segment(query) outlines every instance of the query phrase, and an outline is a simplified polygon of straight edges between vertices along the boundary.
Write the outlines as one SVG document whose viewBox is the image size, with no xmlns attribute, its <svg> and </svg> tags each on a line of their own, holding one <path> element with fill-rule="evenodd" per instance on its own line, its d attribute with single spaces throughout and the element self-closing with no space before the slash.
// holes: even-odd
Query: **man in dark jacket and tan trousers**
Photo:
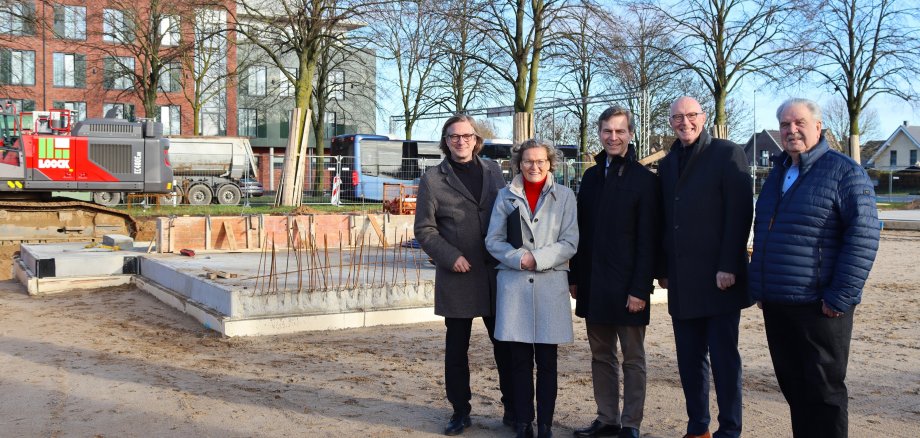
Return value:
<svg viewBox="0 0 920 438">
<path fill-rule="evenodd" d="M 873 186 L 864 169 L 849 157 L 830 149 L 822 134 L 821 110 L 816 103 L 805 99 L 789 99 L 777 111 L 783 150 L 765 182 L 757 202 L 750 284 L 753 296 L 762 306 L 767 339 L 778 383 L 790 407 L 792 429 L 794 437 L 846 437 L 848 433 L 848 394 L 845 382 L 854 313 L 877 252 L 880 233 Z"/>
<path fill-rule="evenodd" d="M 742 429 L 742 373 L 738 342 L 740 310 L 752 304 L 747 285 L 747 244 L 753 212 L 752 183 L 744 153 L 740 147 L 730 141 L 712 138 L 704 129 L 706 116 L 698 102 L 691 97 L 681 97 L 671 104 L 670 124 L 678 138 L 665 158 L 659 163 L 664 219 L 663 240 L 667 277 L 659 280 L 660 285 L 668 288 L 668 305 L 675 337 L 678 367 L 685 398 L 688 420 L 686 437 L 709 437 L 709 374 L 711 369 L 717 398 L 719 427 L 714 437 L 739 437 Z"/>
<path fill-rule="evenodd" d="M 646 390 L 645 333 L 650 317 L 649 301 L 652 290 L 657 251 L 660 243 L 659 186 L 655 175 L 636 161 L 634 150 L 629 146 L 636 130 L 633 113 L 615 105 L 604 111 L 598 119 L 598 135 L 604 151 L 595 158 L 597 164 L 586 171 L 581 183 L 577 199 L 579 228 L 581 235 L 577 254 L 570 263 L 570 293 L 576 300 L 576 315 L 585 318 L 589 343 L 592 353 L 591 370 L 598 417 L 587 427 L 575 430 L 575 437 L 618 436 L 622 438 L 638 438 L 643 415 Z M 619 407 L 620 365 L 617 358 L 617 340 L 623 353 L 623 404 L 622 415 Z"/>
<path fill-rule="evenodd" d="M 495 162 L 481 159 L 477 155 L 483 146 L 483 138 L 477 133 L 475 121 L 469 116 L 461 115 L 449 118 L 443 126 L 440 147 L 446 158 L 437 166 L 429 168 L 421 178 L 418 194 L 414 233 L 422 248 L 432 259 L 436 267 L 435 286 L 435 313 L 445 318 L 446 333 L 445 378 L 447 397 L 453 408 L 453 414 L 444 431 L 445 435 L 458 435 L 470 426 L 471 396 L 468 352 L 473 318 L 482 317 L 492 342 L 504 408 L 503 424 L 514 425 L 510 369 L 511 363 L 509 346 L 494 338 L 497 262 L 485 249 L 485 240 L 496 195 L 505 185 L 500 168 Z"/>
</svg>

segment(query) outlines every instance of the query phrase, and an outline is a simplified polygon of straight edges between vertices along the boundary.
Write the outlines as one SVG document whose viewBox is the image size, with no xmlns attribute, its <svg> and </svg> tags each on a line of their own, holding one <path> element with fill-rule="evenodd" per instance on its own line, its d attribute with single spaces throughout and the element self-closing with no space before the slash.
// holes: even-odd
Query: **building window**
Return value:
<svg viewBox="0 0 920 438">
<path fill-rule="evenodd" d="M 177 135 L 181 134 L 181 126 L 180 107 L 176 105 L 170 105 L 166 106 L 161 106 L 158 121 L 162 124 L 164 135 Z"/>
<path fill-rule="evenodd" d="M 767 150 L 761 150 L 760 153 L 760 166 L 763 167 L 769 166 L 770 154 L 771 153 Z"/>
<path fill-rule="evenodd" d="M 105 103 L 103 106 L 103 117 L 110 115 L 114 115 L 114 118 L 128 120 L 134 120 L 134 104 L 118 103 Z"/>
<path fill-rule="evenodd" d="M 35 7 L 33 2 L 3 2 L 4 4 L 0 6 L 0 34 L 5 34 L 18 36 L 29 35 L 34 35 Z"/>
<path fill-rule="evenodd" d="M 293 110 L 288 110 L 285 115 L 281 117 L 280 124 L 280 138 L 287 139 L 290 135 L 290 126 L 291 128 L 290 120 L 292 116 Z"/>
<path fill-rule="evenodd" d="M 103 40 L 107 42 L 120 43 L 127 43 L 133 41 L 133 25 L 124 12 L 116 9 L 103 9 Z"/>
<path fill-rule="evenodd" d="M 67 109 L 71 111 L 72 122 L 76 122 L 81 121 L 86 119 L 86 102 L 66 101 L 54 101 L 52 107 L 62 109 Z"/>
<path fill-rule="evenodd" d="M 104 88 L 116 90 L 132 89 L 134 76 L 134 59 L 131 57 L 109 57 L 104 59 Z"/>
<path fill-rule="evenodd" d="M 70 6 L 60 5 L 55 7 L 54 16 L 54 32 L 60 38 L 76 40 L 86 40 L 86 8 L 79 6 Z"/>
<path fill-rule="evenodd" d="M 81 88 L 85 87 L 86 66 L 85 55 L 80 54 L 58 53 L 53 53 L 53 85 L 56 87 L 64 87 Z"/>
<path fill-rule="evenodd" d="M 35 84 L 35 51 L 30 51 L 0 49 L 0 85 L 26 85 L 30 86 Z"/>
<path fill-rule="evenodd" d="M 918 151 L 915 149 L 909 152 L 910 156 L 910 160 L 909 165 L 912 166 L 917 166 L 918 158 Z"/>
<path fill-rule="evenodd" d="M 263 66 L 253 66 L 246 69 L 244 79 L 241 83 L 241 94 L 251 96 L 266 96 L 266 89 L 267 67 Z"/>
<path fill-rule="evenodd" d="M 161 45 L 166 46 L 177 46 L 180 41 L 180 29 L 179 25 L 180 21 L 178 16 L 165 15 L 161 17 L 161 20 L 159 24 L 159 33 L 161 37 Z"/>
<path fill-rule="evenodd" d="M 164 92 L 176 92 L 181 90 L 181 67 L 179 63 L 173 62 L 165 65 L 161 71 L 159 82 L 159 89 Z"/>
<path fill-rule="evenodd" d="M 238 135 L 246 137 L 256 137 L 258 133 L 258 113 L 257 109 L 243 108 L 238 109 Z"/>
<path fill-rule="evenodd" d="M 897 152 L 896 150 L 892 150 L 891 152 L 890 150 L 890 159 L 889 166 L 892 167 L 896 167 L 897 165 Z"/>
<path fill-rule="evenodd" d="M 280 81 L 280 95 L 287 97 L 295 95 L 295 89 L 294 84 L 285 74 L 281 74 Z M 296 79 L 297 78 L 298 68 L 294 67 L 285 67 L 285 71 L 292 77 Z"/>
<path fill-rule="evenodd" d="M 20 113 L 24 111 L 35 111 L 35 101 L 33 100 L 16 99 L 4 98 L 0 98 L 0 101 L 5 109 L 8 105 L 12 105 L 15 109 L 15 113 Z"/>
<path fill-rule="evenodd" d="M 340 70 L 332 70 L 328 76 L 328 94 L 329 98 L 340 102 L 344 100 L 345 96 L 345 78 L 344 71 Z"/>
</svg>

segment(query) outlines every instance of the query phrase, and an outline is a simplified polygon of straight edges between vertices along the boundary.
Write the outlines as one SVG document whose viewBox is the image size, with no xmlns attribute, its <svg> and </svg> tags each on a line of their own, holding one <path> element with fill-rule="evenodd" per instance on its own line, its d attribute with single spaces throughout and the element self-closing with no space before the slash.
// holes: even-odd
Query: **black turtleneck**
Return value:
<svg viewBox="0 0 920 438">
<path fill-rule="evenodd" d="M 447 158 L 456 175 L 478 202 L 480 201 L 483 183 L 483 172 L 478 160 L 474 158 L 466 163 L 461 163 L 455 162 L 449 155 Z"/>
<path fill-rule="evenodd" d="M 697 138 L 697 140 L 689 145 L 684 146 L 681 142 L 678 151 L 678 178 L 681 176 L 687 164 L 692 156 L 695 147 L 699 144 L 700 138 Z"/>
</svg>

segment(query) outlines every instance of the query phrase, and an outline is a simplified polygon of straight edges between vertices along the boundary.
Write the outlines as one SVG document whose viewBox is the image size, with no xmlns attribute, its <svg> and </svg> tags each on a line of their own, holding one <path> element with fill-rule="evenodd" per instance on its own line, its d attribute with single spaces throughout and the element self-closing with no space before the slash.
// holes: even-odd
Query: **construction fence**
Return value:
<svg viewBox="0 0 920 438">
<path fill-rule="evenodd" d="M 441 162 L 440 158 L 403 159 L 399 157 L 365 157 L 364 163 L 356 162 L 355 157 L 341 156 L 309 156 L 304 184 L 303 205 L 331 204 L 360 206 L 369 211 L 396 203 L 400 203 L 392 212 L 406 212 L 401 203 L 407 199 L 414 201 L 416 187 L 420 178 L 428 168 Z M 259 171 L 264 167 L 244 156 L 240 162 L 209 163 L 199 159 L 170 156 L 174 163 L 195 162 L 195 166 L 174 166 L 177 195 L 160 197 L 161 204 L 176 205 L 273 205 L 275 198 L 275 190 L 281 180 L 280 172 Z M 880 202 L 907 202 L 920 197 L 920 168 L 911 167 L 906 169 L 888 168 L 867 169 Z M 560 161 L 553 173 L 556 182 L 577 191 L 584 171 L 596 163 L 569 159 Z M 771 167 L 751 167 L 755 195 L 759 193 Z M 494 160 L 501 168 L 504 179 L 510 182 L 513 176 L 510 160 Z M 118 197 L 116 204 L 130 203 L 130 197 Z"/>
</svg>

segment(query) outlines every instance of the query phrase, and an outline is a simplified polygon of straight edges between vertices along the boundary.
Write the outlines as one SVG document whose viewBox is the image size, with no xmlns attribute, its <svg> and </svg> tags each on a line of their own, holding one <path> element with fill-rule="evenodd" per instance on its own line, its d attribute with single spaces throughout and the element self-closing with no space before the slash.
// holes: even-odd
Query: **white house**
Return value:
<svg viewBox="0 0 920 438">
<path fill-rule="evenodd" d="M 867 161 L 867 167 L 872 167 L 885 170 L 898 170 L 918 165 L 918 155 L 920 155 L 920 126 L 909 126 L 905 120 L 903 125 L 899 126 L 894 132 L 882 145 L 874 155 Z"/>
</svg>

